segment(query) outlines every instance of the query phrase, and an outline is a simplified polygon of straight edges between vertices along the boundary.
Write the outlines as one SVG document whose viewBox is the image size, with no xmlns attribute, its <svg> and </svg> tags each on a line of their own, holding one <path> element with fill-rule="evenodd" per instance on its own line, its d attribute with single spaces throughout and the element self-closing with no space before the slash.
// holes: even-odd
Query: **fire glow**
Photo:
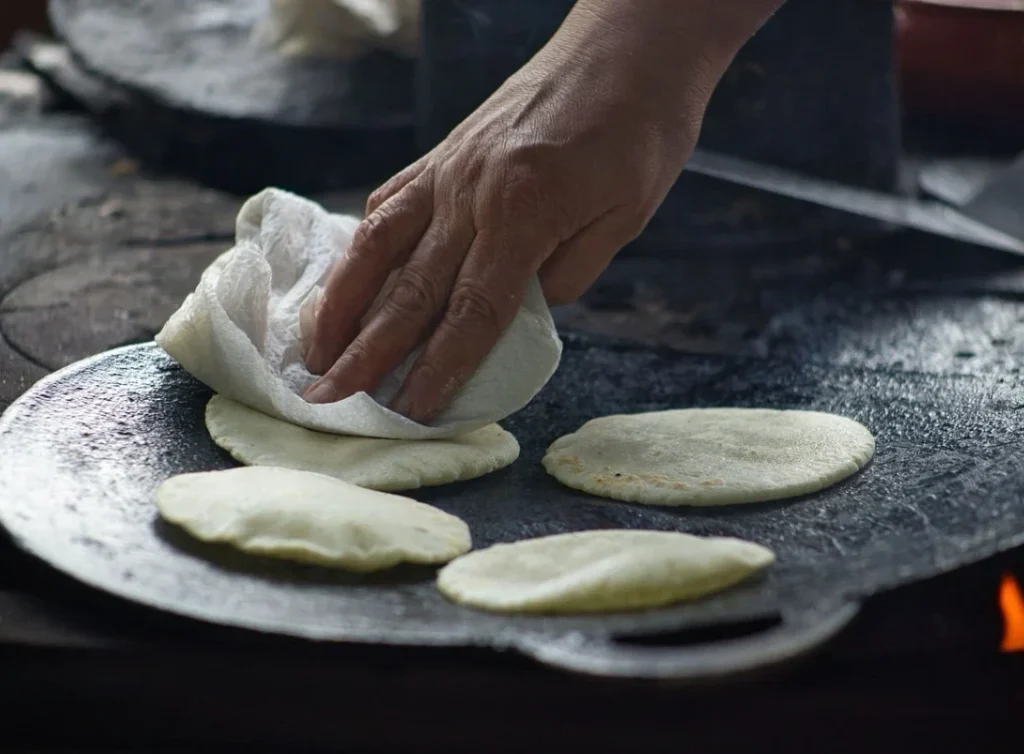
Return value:
<svg viewBox="0 0 1024 754">
<path fill-rule="evenodd" d="M 1012 574 L 1005 574 L 1002 579 L 999 591 L 999 603 L 1004 621 L 1004 635 L 1000 651 L 1007 653 L 1016 652 L 1024 652 L 1024 595 L 1018 582 Z"/>
</svg>

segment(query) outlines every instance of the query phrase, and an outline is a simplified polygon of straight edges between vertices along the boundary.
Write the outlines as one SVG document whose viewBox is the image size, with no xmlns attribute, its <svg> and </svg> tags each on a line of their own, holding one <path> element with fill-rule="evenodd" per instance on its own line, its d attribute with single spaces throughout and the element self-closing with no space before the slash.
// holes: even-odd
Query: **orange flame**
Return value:
<svg viewBox="0 0 1024 754">
<path fill-rule="evenodd" d="M 1014 652 L 1024 652 L 1024 595 L 1019 584 L 1011 574 L 1005 574 L 1002 579 L 999 592 L 999 603 L 1004 619 L 1005 632 L 1000 651 L 1007 653 Z"/>
</svg>

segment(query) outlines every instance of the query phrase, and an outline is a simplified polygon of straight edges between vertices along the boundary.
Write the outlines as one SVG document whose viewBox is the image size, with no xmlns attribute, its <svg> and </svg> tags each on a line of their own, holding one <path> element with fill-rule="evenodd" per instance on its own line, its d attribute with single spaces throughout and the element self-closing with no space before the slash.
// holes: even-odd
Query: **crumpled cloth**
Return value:
<svg viewBox="0 0 1024 754">
<path fill-rule="evenodd" d="M 257 45 L 270 48 L 287 57 L 320 57 L 341 60 L 352 60 L 375 50 L 385 50 L 414 58 L 418 53 L 420 33 L 420 0 L 268 0 L 266 15 L 253 28 L 253 40 Z"/>
<path fill-rule="evenodd" d="M 490 353 L 446 409 L 429 425 L 419 424 L 386 408 L 420 353 L 418 349 L 388 377 L 372 396 L 362 392 L 332 404 L 309 404 L 300 396 L 317 378 L 304 367 L 303 342 L 308 343 L 313 320 L 312 313 L 333 262 L 347 250 L 359 222 L 356 217 L 331 214 L 315 203 L 281 190 L 269 188 L 245 202 L 236 220 L 236 245 L 216 259 L 204 272 L 198 285 L 155 337 L 157 342 L 184 369 L 218 393 L 270 415 L 315 430 L 338 434 L 413 440 L 456 436 L 501 420 L 525 406 L 551 378 L 561 358 L 562 345 L 536 276 L 530 283 L 520 311 Z"/>
</svg>

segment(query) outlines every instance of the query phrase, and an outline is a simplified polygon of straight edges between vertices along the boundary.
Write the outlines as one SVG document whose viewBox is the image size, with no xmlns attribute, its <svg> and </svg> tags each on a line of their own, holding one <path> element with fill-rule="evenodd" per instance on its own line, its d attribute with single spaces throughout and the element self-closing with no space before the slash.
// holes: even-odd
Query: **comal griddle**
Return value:
<svg viewBox="0 0 1024 754">
<path fill-rule="evenodd" d="M 81 102 L 101 120 L 105 128 L 151 166 L 186 175 L 223 190 L 250 195 L 271 184 L 305 193 L 350 189 L 380 182 L 418 157 L 414 143 L 415 61 L 379 50 L 349 61 L 280 55 L 253 42 L 253 29 L 268 12 L 269 0 L 49 0 L 51 25 L 70 53 L 66 61 L 51 49 L 39 54 L 24 49 L 38 71 Z"/>
<path fill-rule="evenodd" d="M 84 583 L 143 604 L 205 621 L 320 640 L 427 646 L 483 646 L 516 651 L 564 669 L 599 675 L 694 680 L 734 675 L 805 655 L 841 630 L 867 596 L 976 561 L 1024 542 L 1024 460 L 1020 451 L 1024 393 L 1016 380 L 994 375 L 940 375 L 795 362 L 698 356 L 568 336 L 563 365 L 536 401 L 504 424 L 522 441 L 523 455 L 512 467 L 478 480 L 410 493 L 468 521 L 476 547 L 568 531 L 618 527 L 672 530 L 747 538 L 775 549 L 779 561 L 763 576 L 710 598 L 659 610 L 586 617 L 529 617 L 493 615 L 450 604 L 433 588 L 434 569 L 409 567 L 364 577 L 250 557 L 223 547 L 201 544 L 161 521 L 149 499 L 155 486 L 172 474 L 236 465 L 208 436 L 202 412 L 211 393 L 152 344 L 122 348 L 79 363 L 45 379 L 12 406 L 0 422 L 0 521 L 18 545 Z M 675 407 L 728 405 L 818 409 L 861 420 L 877 435 L 877 456 L 861 473 L 819 494 L 777 503 L 716 509 L 677 509 L 641 506 L 594 498 L 561 486 L 543 472 L 539 460 L 550 441 L 598 415 Z M 671 636 L 686 628 L 744 625 L 771 625 L 764 631 L 710 644 L 673 646 Z"/>
</svg>

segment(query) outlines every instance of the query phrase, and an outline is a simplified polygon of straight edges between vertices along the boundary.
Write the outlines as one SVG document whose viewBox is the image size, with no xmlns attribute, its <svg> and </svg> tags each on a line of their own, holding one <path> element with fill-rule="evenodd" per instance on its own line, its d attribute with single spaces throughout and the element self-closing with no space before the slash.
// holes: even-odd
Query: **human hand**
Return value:
<svg viewBox="0 0 1024 754">
<path fill-rule="evenodd" d="M 620 248 L 639 234 L 679 175 L 696 142 L 704 109 L 716 78 L 698 63 L 670 73 L 671 83 L 651 59 L 607 49 L 608 32 L 596 22 L 580 33 L 555 39 L 427 155 L 374 191 L 350 248 L 337 261 L 325 286 L 306 363 L 312 373 L 322 375 L 304 395 L 313 404 L 337 401 L 361 391 L 370 392 L 416 348 L 425 347 L 390 407 L 416 422 L 427 423 L 441 411 L 482 361 L 516 314 L 530 276 L 538 274 L 548 302 L 554 306 L 574 301 L 594 282 Z M 381 290 L 394 271 L 389 292 Z"/>
</svg>

